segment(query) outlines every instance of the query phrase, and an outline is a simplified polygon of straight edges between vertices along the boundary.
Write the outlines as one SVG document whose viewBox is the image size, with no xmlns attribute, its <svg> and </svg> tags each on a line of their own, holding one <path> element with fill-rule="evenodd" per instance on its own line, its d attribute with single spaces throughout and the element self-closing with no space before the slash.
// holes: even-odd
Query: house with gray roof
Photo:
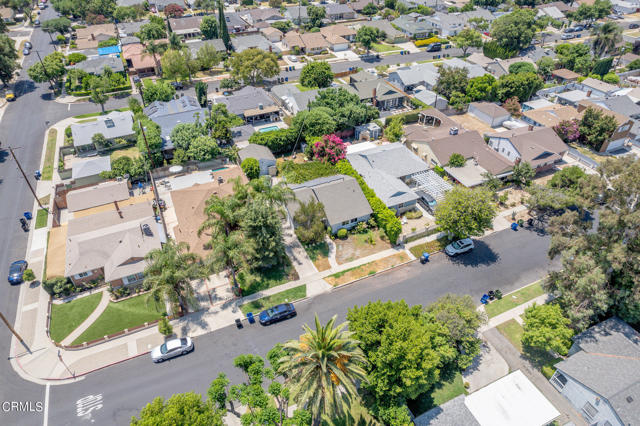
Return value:
<svg viewBox="0 0 640 426">
<path fill-rule="evenodd" d="M 383 145 L 349 154 L 347 154 L 347 159 L 356 170 L 363 178 L 367 184 L 385 204 L 389 208 L 394 209 L 398 214 L 415 208 L 418 197 L 408 185 L 413 183 L 413 177 L 429 170 L 429 166 L 403 145 L 397 143 L 393 144 Z"/>
<path fill-rule="evenodd" d="M 225 12 L 224 14 L 228 29 L 229 33 L 239 33 L 248 31 L 253 27 L 249 23 L 244 20 L 238 12 L 228 12 L 230 13 Z"/>
<path fill-rule="evenodd" d="M 322 5 L 325 9 L 326 14 L 326 18 L 332 21 L 338 21 L 342 20 L 355 19 L 356 15 L 355 11 L 345 4 L 335 3 L 327 3 L 329 4 Z"/>
<path fill-rule="evenodd" d="M 280 13 L 278 9 L 272 8 L 255 8 L 253 9 L 249 9 L 238 12 L 245 21 L 251 25 L 256 25 L 257 23 L 264 22 L 270 23 L 285 19 Z"/>
<path fill-rule="evenodd" d="M 166 6 L 167 6 L 171 4 L 176 4 L 176 0 L 150 0 L 148 1 L 149 5 L 153 8 L 156 8 L 156 10 L 162 12 Z"/>
<path fill-rule="evenodd" d="M 228 111 L 239 116 L 248 123 L 252 123 L 262 121 L 278 121 L 280 118 L 280 108 L 264 89 L 251 86 L 247 86 L 235 92 L 230 96 L 215 98 L 213 103 L 221 103 L 226 105 Z"/>
<path fill-rule="evenodd" d="M 92 140 L 93 136 L 99 133 L 103 135 L 107 141 L 114 141 L 120 138 L 127 140 L 135 140 L 135 132 L 133 129 L 133 113 L 130 111 L 114 111 L 106 115 L 98 117 L 96 121 L 78 124 L 72 124 L 71 127 L 73 142 L 77 155 L 81 156 L 94 154 L 102 147 L 97 147 Z"/>
<path fill-rule="evenodd" d="M 246 147 L 249 143 L 249 139 L 252 134 L 256 132 L 255 128 L 252 125 L 246 124 L 230 128 L 230 130 L 234 145 L 240 148 Z"/>
<path fill-rule="evenodd" d="M 403 90 L 411 93 L 417 86 L 423 86 L 427 88 L 433 88 L 436 84 L 439 76 L 438 72 L 438 68 L 431 63 L 424 63 L 405 67 L 401 67 L 388 74 L 388 80 Z"/>
<path fill-rule="evenodd" d="M 392 21 L 392 24 L 403 33 L 412 38 L 419 39 L 426 39 L 431 34 L 439 30 L 438 29 L 437 25 L 426 17 L 421 15 L 415 16 L 412 14 L 407 15 L 403 15 Z"/>
<path fill-rule="evenodd" d="M 366 222 L 371 216 L 372 210 L 356 179 L 342 174 L 314 179 L 297 185 L 289 185 L 297 199 L 287 203 L 287 209 L 292 219 L 298 210 L 300 202 L 308 202 L 312 200 L 323 204 L 327 227 L 331 228 L 332 233 L 336 234 L 340 228 L 350 229 L 354 227 L 360 222 Z"/>
<path fill-rule="evenodd" d="M 139 21 L 133 22 L 118 22 L 116 25 L 120 37 L 133 36 L 140 31 L 142 26 L 151 22 L 147 19 Z"/>
<path fill-rule="evenodd" d="M 222 39 L 211 39 L 207 40 L 193 40 L 185 42 L 185 46 L 189 48 L 192 54 L 195 56 L 200 48 L 205 45 L 210 45 L 214 47 L 218 53 L 222 53 L 226 52 L 226 48 Z"/>
<path fill-rule="evenodd" d="M 309 103 L 315 100 L 319 92 L 319 89 L 310 90 L 302 92 L 295 84 L 284 84 L 275 86 L 271 90 L 271 94 L 274 95 L 282 107 L 291 114 L 294 115 L 303 110 L 307 109 Z"/>
<path fill-rule="evenodd" d="M 375 106 L 380 110 L 387 111 L 403 107 L 409 100 L 408 96 L 403 92 L 385 80 L 377 77 L 369 73 L 363 71 L 358 73 L 350 75 L 350 83 L 346 87 L 347 90 L 358 95 L 361 101 Z"/>
<path fill-rule="evenodd" d="M 555 365 L 556 371 L 550 380 L 551 384 L 566 398 L 585 419 L 588 424 L 619 426 L 640 424 L 640 334 L 621 319 L 614 317 L 599 323 L 574 337 L 572 346 L 566 359 Z"/>
<path fill-rule="evenodd" d="M 173 150 L 174 146 L 171 140 L 171 132 L 176 125 L 184 123 L 195 123 L 197 120 L 203 123 L 209 113 L 208 108 L 201 108 L 195 97 L 189 96 L 185 96 L 175 99 L 166 102 L 160 101 L 156 101 L 144 108 L 144 113 L 154 122 L 160 126 L 162 142 L 162 151 L 168 151 Z"/>
<path fill-rule="evenodd" d="M 239 36 L 231 38 L 231 43 L 233 47 L 233 50 L 239 53 L 251 48 L 256 48 L 267 52 L 271 52 L 278 53 L 281 51 L 276 45 L 271 42 L 260 33 Z"/>
<path fill-rule="evenodd" d="M 640 119 L 640 106 L 634 103 L 632 99 L 625 95 L 626 96 L 616 96 L 601 98 L 593 98 L 589 100 L 595 104 L 607 109 L 634 119 Z"/>
<path fill-rule="evenodd" d="M 259 162 L 260 168 L 260 175 L 271 175 L 275 176 L 276 170 L 275 168 L 276 164 L 276 158 L 267 146 L 255 144 L 248 144 L 247 146 L 239 150 L 238 155 L 241 163 L 246 159 L 251 158 L 255 159 Z"/>
<path fill-rule="evenodd" d="M 89 74 L 98 75 L 103 75 L 105 67 L 109 69 L 114 73 L 124 73 L 124 66 L 121 58 L 114 56 L 102 56 L 98 57 L 89 58 L 74 65 L 67 67 L 73 69 L 79 69 Z"/>
<path fill-rule="evenodd" d="M 309 22 L 309 17 L 307 11 L 307 6 L 294 6 L 292 7 L 286 7 L 284 14 L 284 18 L 290 21 L 296 25 L 305 24 Z"/>
<path fill-rule="evenodd" d="M 409 40 L 409 36 L 398 30 L 392 26 L 391 22 L 384 20 L 366 21 L 359 22 L 353 27 L 356 29 L 362 26 L 366 26 L 378 29 L 385 33 L 385 40 L 389 43 L 401 43 L 405 42 Z"/>
<path fill-rule="evenodd" d="M 469 104 L 468 112 L 488 125 L 493 128 L 501 126 L 505 121 L 510 120 L 511 114 L 503 108 L 495 103 L 491 102 L 473 102 Z"/>
<path fill-rule="evenodd" d="M 99 175 L 102 171 L 110 171 L 111 167 L 110 156 L 106 155 L 107 156 L 96 156 L 85 158 L 79 158 L 74 161 L 72 165 L 72 180 Z"/>
</svg>

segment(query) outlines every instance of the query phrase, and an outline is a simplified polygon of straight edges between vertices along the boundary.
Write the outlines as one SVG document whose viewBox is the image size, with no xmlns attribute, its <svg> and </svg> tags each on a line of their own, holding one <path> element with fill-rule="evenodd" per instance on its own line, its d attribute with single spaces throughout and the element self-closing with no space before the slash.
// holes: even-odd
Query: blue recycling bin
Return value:
<svg viewBox="0 0 640 426">
<path fill-rule="evenodd" d="M 256 323 L 255 322 L 255 319 L 252 312 L 248 312 L 246 315 L 249 323 L 252 324 Z"/>
<path fill-rule="evenodd" d="M 24 219 L 30 220 L 32 219 L 32 215 L 31 212 L 24 212 L 23 215 L 26 218 Z"/>
<path fill-rule="evenodd" d="M 288 81 L 288 77 L 285 77 L 285 81 Z"/>
<path fill-rule="evenodd" d="M 516 222 L 513 222 L 511 225 L 511 229 L 515 231 L 517 231 L 518 225 Z"/>
</svg>

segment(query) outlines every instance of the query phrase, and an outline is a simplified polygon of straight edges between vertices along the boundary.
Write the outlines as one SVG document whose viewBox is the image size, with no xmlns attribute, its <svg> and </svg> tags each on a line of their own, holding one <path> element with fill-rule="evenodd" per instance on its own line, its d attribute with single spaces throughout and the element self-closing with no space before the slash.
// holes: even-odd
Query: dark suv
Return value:
<svg viewBox="0 0 640 426">
<path fill-rule="evenodd" d="M 292 303 L 287 303 L 283 304 L 280 304 L 270 308 L 263 311 L 259 314 L 259 320 L 260 324 L 264 325 L 268 325 L 285 319 L 291 318 L 297 315 L 296 311 Z"/>
</svg>

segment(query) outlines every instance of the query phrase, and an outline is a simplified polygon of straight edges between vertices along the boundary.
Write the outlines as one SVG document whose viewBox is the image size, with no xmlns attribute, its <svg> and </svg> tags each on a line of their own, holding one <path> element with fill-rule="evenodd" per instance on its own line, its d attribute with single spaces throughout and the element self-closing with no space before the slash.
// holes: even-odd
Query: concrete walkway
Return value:
<svg viewBox="0 0 640 426">
<path fill-rule="evenodd" d="M 480 332 L 493 328 L 511 319 L 514 319 L 522 325 L 522 320 L 521 316 L 527 308 L 531 306 L 535 303 L 539 305 L 547 303 L 555 298 L 550 294 L 543 294 L 499 315 L 491 318 L 489 320 L 485 325 L 480 328 Z M 504 294 L 503 298 L 509 296 Z"/>
<path fill-rule="evenodd" d="M 285 246 L 285 250 L 298 274 L 299 278 L 303 278 L 312 275 L 318 272 L 305 250 L 299 241 L 294 231 L 292 223 L 288 215 L 287 217 L 282 223 L 282 230 Z"/>
<path fill-rule="evenodd" d="M 325 240 L 328 246 L 329 250 L 328 255 L 328 259 L 330 266 L 332 270 L 339 267 L 339 265 L 336 259 L 337 248 L 333 240 L 327 236 L 325 236 Z"/>
<path fill-rule="evenodd" d="M 110 302 L 110 294 L 106 290 L 102 292 L 102 297 L 99 303 L 92 313 L 74 330 L 60 343 L 63 345 L 70 345 L 74 341 L 87 329 L 91 326 L 106 309 Z"/>
</svg>

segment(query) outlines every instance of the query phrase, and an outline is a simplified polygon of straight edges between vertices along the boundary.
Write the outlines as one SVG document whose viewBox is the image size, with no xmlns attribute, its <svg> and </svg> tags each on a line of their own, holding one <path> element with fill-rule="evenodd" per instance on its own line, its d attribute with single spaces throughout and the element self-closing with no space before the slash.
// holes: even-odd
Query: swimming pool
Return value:
<svg viewBox="0 0 640 426">
<path fill-rule="evenodd" d="M 279 127 L 274 125 L 272 126 L 270 126 L 259 129 L 259 132 L 263 133 L 272 131 L 277 130 L 279 130 Z"/>
</svg>

